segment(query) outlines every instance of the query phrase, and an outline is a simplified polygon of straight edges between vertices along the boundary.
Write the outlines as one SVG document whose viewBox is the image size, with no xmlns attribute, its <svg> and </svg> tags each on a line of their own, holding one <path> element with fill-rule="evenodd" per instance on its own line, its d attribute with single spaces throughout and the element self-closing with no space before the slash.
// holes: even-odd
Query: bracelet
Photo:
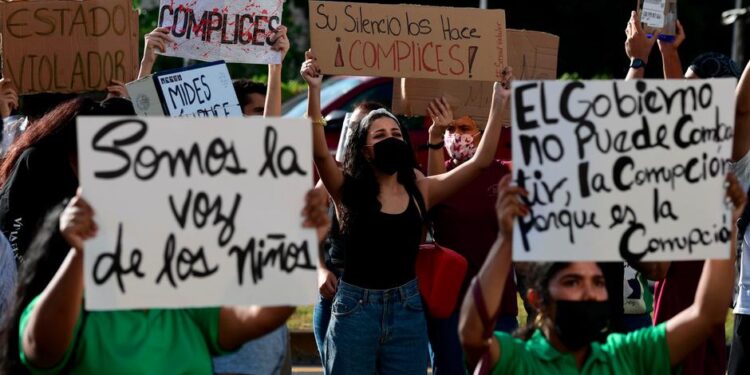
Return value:
<svg viewBox="0 0 750 375">
<path fill-rule="evenodd" d="M 427 146 L 429 149 L 438 150 L 442 149 L 444 146 L 444 141 L 441 141 L 440 143 L 434 144 L 428 142 L 427 145 Z"/>
<path fill-rule="evenodd" d="M 323 127 L 327 126 L 327 122 L 324 117 L 312 118 L 306 115 L 305 118 L 310 119 L 313 125 L 317 125 Z"/>
</svg>

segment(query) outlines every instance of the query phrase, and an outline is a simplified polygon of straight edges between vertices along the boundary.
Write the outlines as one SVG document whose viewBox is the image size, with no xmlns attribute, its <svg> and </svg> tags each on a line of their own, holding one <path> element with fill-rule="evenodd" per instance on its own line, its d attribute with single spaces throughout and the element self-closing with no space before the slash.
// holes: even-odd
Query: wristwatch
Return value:
<svg viewBox="0 0 750 375">
<path fill-rule="evenodd" d="M 442 141 L 436 144 L 428 143 L 427 142 L 427 147 L 434 150 L 439 150 L 443 148 L 444 146 L 444 141 Z"/>
<path fill-rule="evenodd" d="M 637 69 L 645 68 L 646 64 L 647 63 L 643 60 L 639 58 L 633 58 L 631 61 L 630 68 Z"/>
</svg>

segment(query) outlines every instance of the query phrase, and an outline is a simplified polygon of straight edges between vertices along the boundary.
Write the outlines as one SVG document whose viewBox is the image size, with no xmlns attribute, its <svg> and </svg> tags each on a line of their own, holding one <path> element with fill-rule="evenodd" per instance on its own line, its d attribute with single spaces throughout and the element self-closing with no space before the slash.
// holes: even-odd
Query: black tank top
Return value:
<svg viewBox="0 0 750 375">
<path fill-rule="evenodd" d="M 399 214 L 390 214 L 378 212 L 370 216 L 361 227 L 351 233 L 346 243 L 346 263 L 343 280 L 348 283 L 365 289 L 388 289 L 400 286 L 416 278 L 415 269 L 416 258 L 421 239 L 422 227 L 422 218 L 414 197 L 410 195 L 409 203 L 405 211 Z"/>
</svg>

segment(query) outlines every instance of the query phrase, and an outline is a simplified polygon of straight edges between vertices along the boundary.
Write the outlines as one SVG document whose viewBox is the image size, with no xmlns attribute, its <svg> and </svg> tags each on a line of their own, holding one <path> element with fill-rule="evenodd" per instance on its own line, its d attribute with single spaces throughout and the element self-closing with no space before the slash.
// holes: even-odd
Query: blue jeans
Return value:
<svg viewBox="0 0 750 375">
<path fill-rule="evenodd" d="M 463 354 L 463 350 L 460 343 L 458 335 L 458 324 L 460 312 L 460 308 L 457 308 L 455 312 L 449 317 L 444 319 L 428 318 L 428 323 L 430 342 L 430 353 L 433 369 L 433 375 L 449 375 L 466 374 L 466 369 Z M 516 316 L 501 315 L 495 325 L 495 331 L 499 331 L 511 333 L 518 328 L 518 321 Z"/>
<path fill-rule="evenodd" d="M 359 375 L 426 374 L 428 363 L 428 338 L 425 317 L 421 298 L 416 279 L 401 286 L 386 290 L 365 289 L 340 281 L 331 310 L 332 314 L 325 340 L 325 356 L 324 365 L 326 374 L 343 375 Z"/>
<path fill-rule="evenodd" d="M 324 349 L 325 339 L 331 317 L 331 310 L 333 302 L 333 299 L 327 299 L 320 295 L 319 296 L 318 301 L 314 307 L 313 314 L 313 331 L 318 351 L 322 362 L 324 361 Z"/>
</svg>

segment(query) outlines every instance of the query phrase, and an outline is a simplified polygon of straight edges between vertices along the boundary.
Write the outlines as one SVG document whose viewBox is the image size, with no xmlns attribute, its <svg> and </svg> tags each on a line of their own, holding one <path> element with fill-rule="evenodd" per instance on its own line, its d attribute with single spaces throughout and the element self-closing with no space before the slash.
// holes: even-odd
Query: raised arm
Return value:
<svg viewBox="0 0 750 375">
<path fill-rule="evenodd" d="M 471 159 L 449 172 L 424 178 L 419 183 L 426 200 L 427 208 L 433 207 L 459 190 L 481 174 L 483 170 L 491 166 L 494 160 L 502 127 L 502 120 L 504 112 L 509 110 L 510 94 L 511 96 L 510 83 L 512 79 L 512 71 L 508 68 L 503 72 L 504 81 L 494 83 L 493 96 L 488 122 L 475 154 Z"/>
<path fill-rule="evenodd" d="M 685 35 L 684 30 L 679 20 L 675 23 L 676 30 L 675 41 L 670 42 L 659 40 L 658 43 L 663 63 L 664 79 L 683 79 L 684 75 L 680 58 L 678 51 L 679 46 L 684 42 L 686 36 Z"/>
<path fill-rule="evenodd" d="M 75 325 L 81 312 L 83 297 L 83 241 L 94 236 L 96 232 L 96 226 L 93 220 L 93 210 L 80 196 L 80 189 L 78 195 L 72 199 L 60 217 L 59 229 L 63 236 L 72 247 L 64 261 L 42 293 L 32 311 L 22 336 L 22 348 L 27 359 L 35 368 L 51 368 L 63 359 L 74 336 Z"/>
<path fill-rule="evenodd" d="M 267 91 L 264 109 L 264 117 L 276 117 L 281 116 L 282 97 L 281 92 L 281 78 L 283 61 L 290 47 L 290 43 L 287 34 L 287 28 L 284 26 L 279 26 L 273 37 L 273 44 L 272 49 L 281 53 L 281 59 L 282 63 L 278 64 L 268 64 L 268 78 Z"/>
<path fill-rule="evenodd" d="M 500 229 L 498 236 L 473 283 L 479 283 L 487 311 L 487 316 L 495 316 L 502 302 L 503 291 L 512 262 L 512 242 L 513 222 L 515 217 L 529 214 L 528 207 L 521 203 L 519 195 L 528 195 L 524 189 L 514 186 L 510 186 L 511 176 L 507 174 L 499 184 L 499 193 L 496 207 Z M 498 341 L 493 337 L 489 340 L 484 337 L 485 329 L 478 307 L 472 292 L 468 292 L 465 297 L 462 304 L 459 325 L 459 337 L 470 364 L 473 366 L 480 358 L 486 350 L 490 350 L 490 367 L 494 367 L 500 357 L 501 348 Z"/>
<path fill-rule="evenodd" d="M 429 105 L 427 111 L 428 116 L 432 119 L 432 124 L 429 129 L 429 145 L 444 145 L 444 133 L 453 121 L 453 114 L 449 104 L 445 98 L 435 98 Z M 428 168 L 427 175 L 430 176 L 441 174 L 446 172 L 444 156 L 444 147 L 436 148 L 428 147 Z"/>
<path fill-rule="evenodd" d="M 750 63 L 748 63 L 741 77 L 738 85 L 736 89 L 736 103 L 735 126 L 734 142 L 732 154 L 732 160 L 737 161 L 744 157 L 750 149 Z"/>
<path fill-rule="evenodd" d="M 0 81 L 0 121 L 10 116 L 13 110 L 17 109 L 19 105 L 19 97 L 15 88 L 13 84 L 10 79 L 6 78 L 2 78 Z"/>
<path fill-rule="evenodd" d="M 708 338 L 713 328 L 718 325 L 723 325 L 732 296 L 734 279 L 735 263 L 736 222 L 742 211 L 746 202 L 746 195 L 735 176 L 730 174 L 726 179 L 730 183 L 726 193 L 734 205 L 733 214 L 733 219 L 729 222 L 732 228 L 729 247 L 730 255 L 729 259 L 724 260 L 712 259 L 705 262 L 693 304 L 689 307 L 671 319 L 666 322 L 667 341 L 672 365 L 679 363 L 697 346 Z"/>
<path fill-rule="evenodd" d="M 648 62 L 651 51 L 658 36 L 656 32 L 650 39 L 642 28 L 639 16 L 636 11 L 632 11 L 630 19 L 625 30 L 626 37 L 625 46 L 625 52 L 631 63 L 631 67 L 629 69 L 625 80 L 640 79 L 644 77 L 645 73 L 645 67 Z M 639 67 L 633 67 L 635 59 L 643 60 L 643 66 Z"/>
<path fill-rule="evenodd" d="M 336 163 L 334 156 L 329 151 L 325 137 L 324 120 L 321 111 L 321 96 L 322 74 L 320 69 L 317 64 L 315 55 L 309 49 L 305 54 L 306 61 L 303 64 L 300 72 L 303 78 L 308 84 L 308 102 L 307 117 L 312 121 L 313 131 L 313 145 L 314 161 L 321 179 L 326 189 L 335 202 L 340 202 L 340 190 L 344 180 L 343 174 Z"/>
<path fill-rule="evenodd" d="M 220 311 L 218 340 L 221 348 L 229 350 L 235 349 L 250 340 L 269 333 L 285 323 L 295 310 L 293 306 L 265 307 L 222 307 Z M 305 198 L 305 206 L 302 213 L 304 219 L 303 226 L 316 229 L 318 242 L 323 242 L 330 228 L 330 221 L 327 214 L 327 206 L 328 198 L 323 189 L 316 188 L 309 191 Z"/>
<path fill-rule="evenodd" d="M 165 27 L 158 27 L 145 35 L 145 42 L 144 51 L 138 75 L 138 79 L 142 78 L 151 74 L 157 57 L 156 50 L 164 52 L 168 43 L 172 43 L 173 39 L 169 34 L 169 28 Z"/>
</svg>

